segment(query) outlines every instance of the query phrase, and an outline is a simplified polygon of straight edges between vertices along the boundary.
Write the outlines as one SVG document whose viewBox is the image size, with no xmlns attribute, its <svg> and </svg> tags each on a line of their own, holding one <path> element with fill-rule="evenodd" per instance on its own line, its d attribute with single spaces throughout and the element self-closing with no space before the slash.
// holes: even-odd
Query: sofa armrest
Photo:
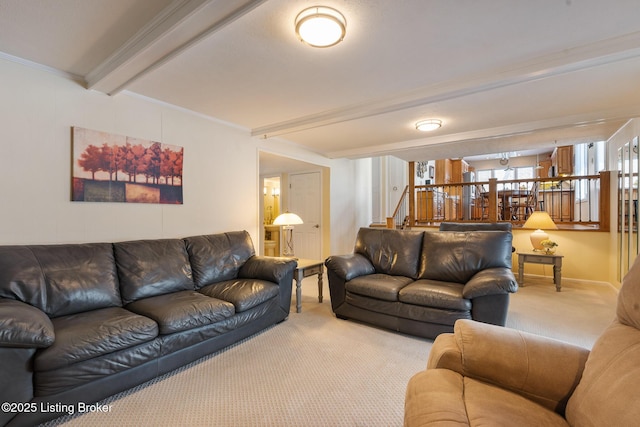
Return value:
<svg viewBox="0 0 640 427">
<path fill-rule="evenodd" d="M 502 327 L 464 319 L 456 321 L 453 334 L 443 334 L 437 338 L 430 353 L 428 364 L 428 369 L 443 368 L 454 370 L 465 376 L 471 377 L 515 392 L 563 415 L 568 400 L 581 378 L 589 352 L 587 349 L 552 339 Z"/>
<path fill-rule="evenodd" d="M 52 322 L 46 314 L 40 310 L 23 302 L 15 300 L 0 298 L 0 347 L 27 348 L 43 348 L 52 345 L 55 339 L 54 328 Z"/>
<path fill-rule="evenodd" d="M 291 258 L 258 256 L 252 256 L 243 264 L 238 273 L 239 278 L 245 278 L 265 280 L 275 283 L 279 286 L 279 305 L 284 312 L 288 315 L 291 303 L 292 289 L 294 272 L 297 267 L 297 261 Z"/>
<path fill-rule="evenodd" d="M 483 296 L 498 294 L 503 294 L 516 292 L 518 288 L 517 282 L 513 273 L 510 269 L 501 267 L 490 268 L 477 272 L 465 285 L 463 291 L 463 297 L 467 299 L 471 299 Z"/>
<path fill-rule="evenodd" d="M 354 254 L 331 256 L 325 260 L 325 264 L 328 270 L 332 271 L 339 277 L 345 281 L 348 281 L 356 277 L 375 273 L 375 269 L 373 265 L 364 255 L 357 253 L 352 253 Z"/>
<path fill-rule="evenodd" d="M 240 269 L 238 274 L 240 278 L 251 278 L 265 280 L 280 284 L 282 280 L 292 276 L 297 266 L 297 261 L 291 258 L 258 256 L 253 256 L 244 263 Z"/>
</svg>

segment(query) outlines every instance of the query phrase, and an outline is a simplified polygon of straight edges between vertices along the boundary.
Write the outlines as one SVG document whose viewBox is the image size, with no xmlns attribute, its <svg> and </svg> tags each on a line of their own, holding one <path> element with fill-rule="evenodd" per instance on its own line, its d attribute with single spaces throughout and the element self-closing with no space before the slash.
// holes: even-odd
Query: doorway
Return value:
<svg viewBox="0 0 640 427">
<path fill-rule="evenodd" d="M 261 254 L 266 255 L 265 244 L 269 213 L 266 209 L 268 205 L 267 200 L 264 195 L 265 189 L 271 178 L 279 178 L 280 190 L 278 198 L 279 206 L 279 214 L 288 211 L 298 214 L 303 219 L 304 224 L 294 226 L 294 253 L 297 258 L 323 259 L 324 248 L 330 248 L 329 219 L 329 179 L 330 169 L 322 166 L 293 159 L 266 152 L 259 151 L 259 170 L 261 190 L 259 200 L 260 211 L 259 216 L 261 233 L 259 246 Z M 275 253 L 276 257 L 282 255 L 282 242 L 283 234 L 280 226 L 278 230 L 279 251 Z M 270 190 L 267 188 L 267 199 Z"/>
<path fill-rule="evenodd" d="M 322 220 L 321 211 L 321 185 L 320 172 L 309 172 L 305 173 L 297 173 L 289 175 L 289 183 L 290 211 L 300 216 L 305 223 L 296 225 L 294 229 L 294 240 L 295 255 L 300 258 L 315 259 L 321 259 L 321 224 Z"/>
</svg>

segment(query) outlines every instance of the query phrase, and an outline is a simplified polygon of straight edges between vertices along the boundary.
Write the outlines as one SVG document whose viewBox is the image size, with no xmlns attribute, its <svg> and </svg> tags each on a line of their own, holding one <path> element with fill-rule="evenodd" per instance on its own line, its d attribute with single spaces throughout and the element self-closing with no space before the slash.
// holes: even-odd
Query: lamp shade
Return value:
<svg viewBox="0 0 640 427">
<path fill-rule="evenodd" d="M 284 225 L 282 226 L 303 224 L 302 219 L 298 215 L 288 212 L 284 212 L 286 213 L 281 214 L 273 220 L 273 225 Z"/>
<path fill-rule="evenodd" d="M 547 211 L 534 211 L 529 217 L 526 221 L 522 227 L 526 229 L 557 230 L 558 228 L 550 216 Z"/>
<path fill-rule="evenodd" d="M 524 224 L 522 228 L 529 229 L 536 229 L 530 236 L 530 240 L 535 251 L 544 250 L 541 242 L 548 239 L 549 235 L 542 230 L 549 229 L 558 229 L 552 219 L 546 211 L 534 211 Z"/>
</svg>

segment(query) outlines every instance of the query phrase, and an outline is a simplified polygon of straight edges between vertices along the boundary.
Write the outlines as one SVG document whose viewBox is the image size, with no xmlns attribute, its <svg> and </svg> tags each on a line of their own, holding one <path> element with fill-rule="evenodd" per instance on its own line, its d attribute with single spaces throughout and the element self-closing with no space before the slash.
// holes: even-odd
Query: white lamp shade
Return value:
<svg viewBox="0 0 640 427">
<path fill-rule="evenodd" d="M 273 220 L 273 225 L 284 225 L 282 226 L 303 224 L 302 219 L 298 215 L 288 212 L 284 212 L 286 213 L 281 214 Z"/>
</svg>

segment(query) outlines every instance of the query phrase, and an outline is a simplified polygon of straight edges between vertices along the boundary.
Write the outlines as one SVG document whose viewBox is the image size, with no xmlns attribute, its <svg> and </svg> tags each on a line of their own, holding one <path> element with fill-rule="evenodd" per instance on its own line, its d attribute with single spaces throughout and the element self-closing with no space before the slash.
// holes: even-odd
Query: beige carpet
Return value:
<svg viewBox="0 0 640 427">
<path fill-rule="evenodd" d="M 325 302 L 318 305 L 314 278 L 307 278 L 303 284 L 303 312 L 297 315 L 294 306 L 288 320 L 232 347 L 129 391 L 117 395 L 102 402 L 111 406 L 110 413 L 63 417 L 48 424 L 54 426 L 294 426 L 402 426 L 404 395 L 407 380 L 425 367 L 431 341 L 398 334 L 354 322 L 336 319 L 330 311 L 329 294 L 325 288 Z M 512 298 L 508 326 L 538 333 L 589 347 L 613 317 L 616 292 L 607 286 L 578 284 L 565 281 L 562 292 L 557 294 L 549 278 L 533 279 Z"/>
</svg>

